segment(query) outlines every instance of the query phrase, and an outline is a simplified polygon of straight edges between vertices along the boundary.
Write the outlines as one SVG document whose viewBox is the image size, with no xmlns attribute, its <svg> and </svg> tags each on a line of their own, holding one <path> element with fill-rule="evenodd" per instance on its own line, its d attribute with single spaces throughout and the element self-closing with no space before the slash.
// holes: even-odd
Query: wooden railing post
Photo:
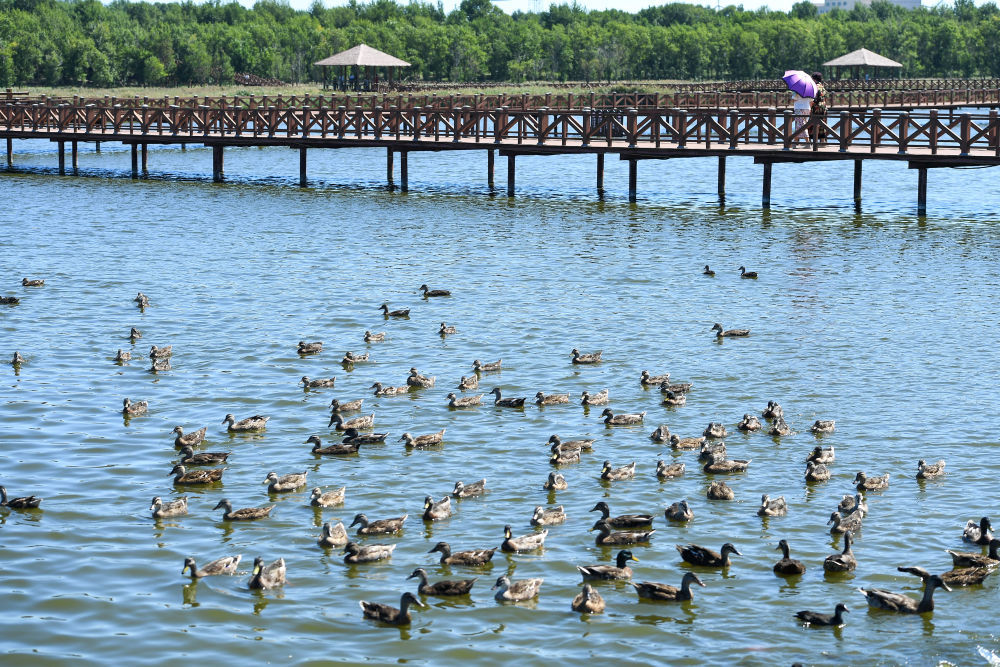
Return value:
<svg viewBox="0 0 1000 667">
<path fill-rule="evenodd" d="M 301 133 L 304 138 L 309 136 L 310 114 L 310 106 L 302 106 L 302 129 Z"/>
<path fill-rule="evenodd" d="M 988 128 L 986 134 L 988 142 L 988 146 L 994 150 L 996 155 L 1000 155 L 1000 127 L 998 127 L 998 120 L 1000 120 L 1000 115 L 997 110 L 994 109 L 989 112 Z"/>
<path fill-rule="evenodd" d="M 345 135 L 346 109 L 344 105 L 337 106 L 337 124 L 338 138 L 343 139 Z"/>
<path fill-rule="evenodd" d="M 897 121 L 898 145 L 898 154 L 906 154 L 909 140 L 910 115 L 906 112 L 901 112 Z"/>
<path fill-rule="evenodd" d="M 851 114 L 846 110 L 840 112 L 840 127 L 839 152 L 847 152 L 850 140 L 851 128 Z"/>
<path fill-rule="evenodd" d="M 870 133 L 870 152 L 875 153 L 880 142 L 881 128 L 881 109 L 877 108 L 872 110 L 871 116 Z"/>
<path fill-rule="evenodd" d="M 968 113 L 962 113 L 960 117 L 960 155 L 964 156 L 968 156 L 971 148 L 971 115 Z"/>
<path fill-rule="evenodd" d="M 499 107 L 495 110 L 494 121 L 494 143 L 499 144 L 502 142 L 504 134 L 503 128 L 506 124 L 506 111 L 505 107 Z"/>
<path fill-rule="evenodd" d="M 932 154 L 937 154 L 938 144 L 939 126 L 938 109 L 932 109 L 929 111 L 928 132 L 930 149 Z"/>
<path fill-rule="evenodd" d="M 382 106 L 375 106 L 373 111 L 374 131 L 374 136 L 376 140 L 381 139 L 382 131 Z"/>
<path fill-rule="evenodd" d="M 794 129 L 793 116 L 793 111 L 785 108 L 782 113 L 783 119 L 782 133 L 783 143 L 783 150 L 791 150 Z"/>
<path fill-rule="evenodd" d="M 737 110 L 730 110 L 729 115 L 728 129 L 729 133 L 729 146 L 730 150 L 736 150 L 739 135 L 738 126 L 738 119 L 739 115 Z"/>
<path fill-rule="evenodd" d="M 637 143 L 637 109 L 631 108 L 627 110 L 628 116 L 628 135 L 629 147 L 635 147 Z"/>
<path fill-rule="evenodd" d="M 767 144 L 772 146 L 775 142 L 775 136 L 776 132 L 774 128 L 776 123 L 776 108 L 772 106 L 773 107 L 768 107 L 767 112 L 768 124 L 769 126 Z"/>
<path fill-rule="evenodd" d="M 590 138 L 592 130 L 592 107 L 584 107 L 582 110 L 582 122 L 583 134 L 581 140 L 581 146 L 588 146 L 590 143 Z"/>
<path fill-rule="evenodd" d="M 360 140 L 363 136 L 364 114 L 363 106 L 357 105 L 355 108 L 355 126 L 356 138 Z"/>
<path fill-rule="evenodd" d="M 537 144 L 542 145 L 545 143 L 546 127 L 548 120 L 548 107 L 544 106 L 538 110 L 536 121 L 537 123 Z M 551 92 L 545 96 L 547 100 L 551 97 Z"/>
<path fill-rule="evenodd" d="M 412 108 L 411 119 L 413 134 L 413 141 L 420 141 L 420 136 L 421 112 L 422 110 L 420 106 L 416 106 Z"/>
<path fill-rule="evenodd" d="M 686 147 L 687 121 L 687 111 L 682 108 L 676 110 L 675 121 L 675 128 L 677 140 L 677 148 L 681 149 Z"/>
</svg>

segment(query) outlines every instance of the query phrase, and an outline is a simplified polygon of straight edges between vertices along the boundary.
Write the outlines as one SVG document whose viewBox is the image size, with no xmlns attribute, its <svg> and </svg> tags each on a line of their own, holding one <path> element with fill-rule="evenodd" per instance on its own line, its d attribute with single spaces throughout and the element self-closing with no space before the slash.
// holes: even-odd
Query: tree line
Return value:
<svg viewBox="0 0 1000 667">
<path fill-rule="evenodd" d="M 320 81 L 323 73 L 311 63 L 362 42 L 413 63 L 403 76 L 414 79 L 466 82 L 486 81 L 571 80 L 705 79 L 778 77 L 786 69 L 817 69 L 822 62 L 863 46 L 902 63 L 906 77 L 945 76 L 1000 76 L 1000 11 L 993 2 L 976 7 L 972 0 L 955 0 L 955 5 L 909 10 L 881 1 L 819 16 L 812 2 L 800 2 L 787 12 L 729 6 L 719 11 L 683 3 L 665 4 L 632 14 L 616 10 L 588 11 L 574 4 L 552 4 L 546 12 L 506 14 L 487 0 L 465 0 L 451 13 L 440 5 L 414 1 L 404 5 L 384 0 L 326 8 L 317 0 L 309 10 L 293 10 L 285 0 L 260 0 L 250 9 L 232 1 L 150 3 L 115 0 L 106 6 L 98 0 L 0 0 L 0 84 L 8 86 L 116 85 L 177 85 L 232 82 L 235 71 L 293 82 Z"/>
</svg>

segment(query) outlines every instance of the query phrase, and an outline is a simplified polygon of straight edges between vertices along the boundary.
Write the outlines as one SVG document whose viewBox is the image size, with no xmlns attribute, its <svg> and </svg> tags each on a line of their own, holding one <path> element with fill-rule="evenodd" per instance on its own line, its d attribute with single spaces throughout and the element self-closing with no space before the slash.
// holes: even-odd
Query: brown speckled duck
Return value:
<svg viewBox="0 0 1000 667">
<path fill-rule="evenodd" d="M 612 412 L 610 408 L 607 408 L 601 413 L 604 418 L 604 422 L 607 426 L 626 425 L 633 425 L 642 423 L 646 412 L 636 413 L 632 414 L 624 413 L 616 415 Z"/>
<path fill-rule="evenodd" d="M 283 585 L 286 581 L 286 565 L 283 558 L 279 558 L 271 563 L 265 565 L 262 557 L 256 557 L 254 563 L 251 579 L 248 583 L 248 587 L 252 589 L 268 589 L 277 587 Z"/>
<path fill-rule="evenodd" d="M 545 508 L 541 506 L 536 506 L 529 522 L 532 526 L 542 526 L 557 525 L 565 522 L 567 517 L 562 505 L 552 508 Z"/>
<path fill-rule="evenodd" d="M 850 532 L 856 534 L 861 528 L 864 515 L 862 512 L 854 512 L 846 516 L 842 516 L 839 512 L 833 512 L 827 524 L 832 524 L 830 531 L 832 533 L 843 533 Z"/>
<path fill-rule="evenodd" d="M 577 566 L 578 571 L 580 572 L 584 580 L 589 579 L 614 580 L 630 580 L 633 575 L 632 569 L 627 565 L 628 561 L 640 562 L 633 555 L 631 551 L 626 549 L 618 552 L 615 565 L 600 564 L 588 566 Z"/>
<path fill-rule="evenodd" d="M 852 547 L 853 541 L 853 533 L 849 531 L 844 534 L 844 546 L 842 552 L 830 555 L 825 558 L 823 567 L 825 571 L 832 572 L 844 572 L 856 570 L 857 561 L 853 553 Z"/>
<path fill-rule="evenodd" d="M 174 441 L 174 446 L 179 449 L 186 447 L 195 447 L 204 441 L 207 431 L 207 427 L 203 427 L 195 431 L 189 433 L 185 433 L 182 426 L 177 425 L 171 432 L 176 434 Z"/>
<path fill-rule="evenodd" d="M 657 530 L 653 529 L 645 531 L 612 531 L 610 523 L 607 519 L 599 519 L 590 530 L 595 530 L 600 531 L 595 539 L 595 543 L 599 546 L 620 545 L 625 545 L 649 542 L 652 535 Z"/>
<path fill-rule="evenodd" d="M 311 379 L 306 376 L 303 376 L 300 381 L 304 389 L 332 388 L 335 385 L 336 377 L 332 377 L 324 379 Z"/>
<path fill-rule="evenodd" d="M 451 496 L 444 496 L 437 502 L 429 495 L 425 497 L 423 509 L 423 521 L 435 521 L 442 520 L 451 516 Z"/>
<path fill-rule="evenodd" d="M 582 588 L 581 592 L 574 598 L 571 604 L 571 610 L 581 613 L 602 613 L 605 609 L 605 602 L 603 598 L 589 583 L 585 583 Z"/>
<path fill-rule="evenodd" d="M 473 396 L 457 397 L 455 393 L 451 392 L 446 396 L 449 400 L 448 404 L 450 408 L 463 408 L 480 406 L 483 395 L 481 394 Z"/>
<path fill-rule="evenodd" d="M 924 479 L 936 477 L 943 475 L 945 472 L 945 467 L 946 463 L 943 459 L 931 464 L 926 463 L 922 458 L 918 462 L 918 470 L 915 476 L 919 479 Z"/>
<path fill-rule="evenodd" d="M 721 549 L 721 554 L 695 544 L 679 545 L 675 545 L 683 560 L 694 565 L 698 565 L 708 567 L 727 567 L 730 565 L 729 554 L 742 555 L 733 544 L 726 542 Z"/>
<path fill-rule="evenodd" d="M 44 286 L 45 280 L 43 279 L 31 279 L 24 277 L 21 284 L 26 287 L 37 287 Z"/>
<path fill-rule="evenodd" d="M 744 414 L 743 418 L 737 426 L 738 430 L 746 432 L 753 432 L 761 429 L 762 425 L 758 418 L 754 415 L 748 414 Z"/>
<path fill-rule="evenodd" d="M 716 337 L 719 339 L 729 337 L 746 337 L 750 335 L 750 329 L 734 329 L 724 330 L 721 324 L 715 323 L 711 330 L 716 332 Z"/>
<path fill-rule="evenodd" d="M 963 532 L 963 540 L 971 543 L 983 545 L 989 544 L 993 539 L 991 520 L 985 516 L 980 519 L 978 523 L 972 519 L 968 520 Z"/>
<path fill-rule="evenodd" d="M 363 340 L 367 343 L 384 342 L 386 338 L 385 332 L 373 333 L 367 329 L 364 334 Z"/>
<path fill-rule="evenodd" d="M 777 516 L 783 516 L 787 514 L 787 504 L 783 496 L 773 499 L 767 494 L 763 494 L 761 500 L 761 504 L 757 512 L 757 516 L 766 516 L 770 517 Z"/>
<path fill-rule="evenodd" d="M 772 421 L 772 425 L 768 431 L 768 435 L 775 437 L 781 437 L 789 435 L 793 433 L 791 428 L 784 419 L 783 417 L 777 417 Z"/>
<path fill-rule="evenodd" d="M 811 432 L 815 434 L 820 434 L 831 433 L 835 431 L 835 420 L 815 420 L 810 429 Z"/>
<path fill-rule="evenodd" d="M 404 309 L 390 310 L 387 303 L 383 303 L 378 310 L 382 310 L 385 318 L 409 318 L 410 309 Z"/>
<path fill-rule="evenodd" d="M 195 453 L 190 446 L 184 446 L 180 452 L 181 456 L 180 463 L 186 466 L 195 466 L 216 465 L 226 463 L 230 452 L 201 452 Z"/>
<path fill-rule="evenodd" d="M 559 490 L 564 490 L 568 488 L 568 484 L 563 475 L 555 472 L 550 472 L 547 479 L 543 484 L 543 489 L 552 491 Z"/>
<path fill-rule="evenodd" d="M 310 505 L 317 507 L 330 507 L 343 504 L 346 493 L 346 486 L 343 486 L 338 489 L 324 492 L 320 487 L 313 488 L 311 492 Z"/>
<path fill-rule="evenodd" d="M 490 393 L 495 395 L 494 405 L 498 407 L 523 408 L 526 398 L 527 397 L 511 398 L 503 398 L 499 387 L 495 387 Z"/>
<path fill-rule="evenodd" d="M 410 592 L 406 592 L 401 595 L 399 609 L 386 604 L 364 601 L 359 601 L 364 617 L 373 620 L 391 625 L 398 626 L 411 625 L 412 619 L 409 609 L 411 605 L 423 608 L 427 607 Z"/>
<path fill-rule="evenodd" d="M 805 565 L 801 561 L 791 558 L 789 547 L 787 540 L 781 539 L 776 550 L 780 550 L 784 553 L 782 559 L 775 563 L 773 570 L 775 574 L 782 575 L 798 575 L 804 573 L 806 569 Z"/>
<path fill-rule="evenodd" d="M 342 402 L 335 398 L 331 400 L 330 407 L 331 412 L 342 412 L 359 411 L 362 407 L 364 399 L 358 399 Z"/>
<path fill-rule="evenodd" d="M 226 575 L 232 575 L 237 572 L 237 568 L 242 558 L 241 555 L 223 557 L 205 564 L 202 568 L 198 568 L 193 558 L 189 557 L 185 558 L 182 575 L 190 571 L 190 578 L 195 579 L 209 576 Z"/>
<path fill-rule="evenodd" d="M 462 391 L 469 391 L 478 389 L 479 385 L 479 376 L 474 374 L 469 376 L 462 376 L 457 388 Z"/>
<path fill-rule="evenodd" d="M 879 589 L 858 589 L 865 597 L 870 607 L 883 609 L 900 613 L 921 614 L 934 610 L 933 594 L 934 590 L 939 587 L 947 591 L 952 591 L 939 575 L 930 575 L 925 581 L 924 594 L 919 601 L 908 596 Z"/>
<path fill-rule="evenodd" d="M 720 457 L 718 453 L 712 453 L 709 461 L 703 468 L 704 472 L 710 474 L 725 474 L 745 472 L 752 460 L 727 459 L 723 456 Z"/>
<path fill-rule="evenodd" d="M 411 367 L 409 375 L 406 380 L 407 385 L 416 388 L 429 388 L 434 386 L 436 377 L 428 377 L 420 374 L 416 367 Z"/>
<path fill-rule="evenodd" d="M 890 475 L 889 473 L 876 477 L 869 477 L 863 472 L 858 471 L 854 482 L 858 491 L 882 490 L 888 488 Z"/>
<path fill-rule="evenodd" d="M 148 410 L 148 401 L 138 401 L 133 403 L 128 397 L 123 399 L 123 405 L 122 412 L 124 416 L 129 417 L 137 416 L 146 414 Z"/>
<path fill-rule="evenodd" d="M 8 498 L 6 488 L 0 485 L 0 506 L 15 509 L 34 509 L 39 507 L 42 500 L 42 498 L 36 496 L 18 497 Z"/>
<path fill-rule="evenodd" d="M 188 497 L 183 497 L 170 501 L 164 503 L 158 495 L 152 499 L 150 510 L 154 519 L 166 518 L 186 515 L 188 512 Z M 0 491 L 4 488 L 0 486 Z"/>
<path fill-rule="evenodd" d="M 322 527 L 322 531 L 321 536 L 318 541 L 319 546 L 325 548 L 343 547 L 350 541 L 346 529 L 341 521 L 337 521 L 335 525 L 330 522 L 325 522 Z"/>
<path fill-rule="evenodd" d="M 497 590 L 494 596 L 497 601 L 504 602 L 512 602 L 525 601 L 533 598 L 537 596 L 544 579 L 538 578 L 534 578 L 515 581 L 512 582 L 507 575 L 500 576 L 491 590 Z"/>
<path fill-rule="evenodd" d="M 409 391 L 409 386 L 402 386 L 398 387 L 390 386 L 383 386 L 381 382 L 376 382 L 369 388 L 374 390 L 374 395 L 382 397 L 387 396 L 393 396 L 407 394 Z"/>
<path fill-rule="evenodd" d="M 561 440 L 559 435 L 553 433 L 547 441 L 553 451 L 558 448 L 567 451 L 575 450 L 580 451 L 590 451 L 592 450 L 595 439 L 573 439 L 565 441 Z"/>
<path fill-rule="evenodd" d="M 405 447 L 410 448 L 424 448 L 440 444 L 443 440 L 445 429 L 442 429 L 435 433 L 413 436 L 409 433 L 404 433 L 399 440 L 405 442 Z"/>
<path fill-rule="evenodd" d="M 266 416 L 256 415 L 237 421 L 232 413 L 226 415 L 222 423 L 228 424 L 228 432 L 252 432 L 265 430 L 267 422 L 271 417 Z"/>
<path fill-rule="evenodd" d="M 733 500 L 735 497 L 734 491 L 723 481 L 715 481 L 710 484 L 706 496 L 711 500 Z"/>
<path fill-rule="evenodd" d="M 422 290 L 424 298 L 435 297 L 444 297 L 451 296 L 451 291 L 444 289 L 429 289 L 427 285 L 423 284 L 417 289 Z"/>
<path fill-rule="evenodd" d="M 810 460 L 807 463 L 805 474 L 805 480 L 808 482 L 816 482 L 829 480 L 831 477 L 831 473 L 828 467 L 824 464 L 815 462 Z"/>
<path fill-rule="evenodd" d="M 635 474 L 636 464 L 634 461 L 629 464 L 616 468 L 612 467 L 609 461 L 605 460 L 602 467 L 601 475 L 601 479 L 609 481 L 628 480 L 634 478 Z"/>
<path fill-rule="evenodd" d="M 580 353 L 578 349 L 573 348 L 572 353 L 572 363 L 577 364 L 595 364 L 600 362 L 601 360 L 602 351 L 598 351 L 593 353 L 585 353 L 587 354 Z"/>
<path fill-rule="evenodd" d="M 485 478 L 478 481 L 467 485 L 460 481 L 456 481 L 452 495 L 454 498 L 466 498 L 484 495 L 487 491 Z"/>
<path fill-rule="evenodd" d="M 716 422 L 710 422 L 703 432 L 703 437 L 710 438 L 720 439 L 725 438 L 728 434 L 724 425 Z"/>
<path fill-rule="evenodd" d="M 408 514 L 405 514 L 399 517 L 370 521 L 364 513 L 358 513 L 354 518 L 350 526 L 359 525 L 357 532 L 358 535 L 375 535 L 392 534 L 397 533 L 403 530 Z"/>
<path fill-rule="evenodd" d="M 115 363 L 123 363 L 131 360 L 131 352 L 126 352 L 119 348 L 114 359 Z M 14 363 L 21 363 L 19 362 L 11 362 Z"/>
<path fill-rule="evenodd" d="M 771 401 L 769 400 L 766 407 L 762 412 L 762 417 L 768 420 L 772 420 L 783 416 L 783 408 L 775 401 Z"/>
<path fill-rule="evenodd" d="M 513 537 L 511 526 L 507 525 L 504 528 L 504 539 L 500 547 L 503 552 L 519 553 L 536 550 L 543 547 L 548 530 L 544 530 L 538 533 L 533 533 L 517 537 Z"/>
<path fill-rule="evenodd" d="M 212 510 L 225 509 L 222 518 L 225 521 L 245 521 L 262 519 L 268 517 L 275 506 L 255 507 L 251 507 L 234 510 L 230 500 L 223 498 Z"/>
<path fill-rule="evenodd" d="M 669 373 L 658 375 L 652 375 L 646 370 L 642 370 L 640 376 L 640 383 L 645 386 L 657 386 L 665 383 L 669 383 L 670 377 Z"/>
<path fill-rule="evenodd" d="M 611 517 L 610 508 L 606 501 L 599 501 L 595 505 L 589 512 L 599 511 L 601 514 L 601 519 L 607 521 L 612 528 L 638 528 L 648 526 L 652 524 L 654 517 L 650 514 L 625 514 Z"/>
<path fill-rule="evenodd" d="M 333 412 L 327 427 L 334 426 L 337 431 L 344 431 L 350 428 L 359 429 L 365 429 L 372 428 L 374 424 L 374 413 L 353 418 L 345 421 L 339 413 Z"/>
<path fill-rule="evenodd" d="M 335 444 L 323 447 L 322 442 L 319 436 L 311 435 L 304 444 L 312 444 L 311 453 L 318 456 L 331 455 L 349 455 L 357 453 L 360 447 L 363 442 L 357 441 Z"/>
<path fill-rule="evenodd" d="M 669 463 L 669 464 L 662 460 L 657 460 L 656 475 L 660 480 L 678 477 L 684 474 L 685 470 L 685 464 L 680 462 L 676 463 Z"/>
<path fill-rule="evenodd" d="M 609 402 L 609 390 L 606 388 L 599 392 L 592 394 L 587 391 L 583 391 L 581 394 L 581 404 L 585 406 L 604 405 Z"/>
<path fill-rule="evenodd" d="M 703 445 L 705 441 L 704 437 L 692 438 L 681 438 L 675 434 L 670 435 L 670 444 L 673 449 L 682 450 L 700 449 Z"/>
<path fill-rule="evenodd" d="M 534 402 L 538 405 L 543 406 L 562 404 L 569 404 L 569 394 L 546 394 L 540 391 L 536 393 Z"/>
<path fill-rule="evenodd" d="M 452 552 L 448 543 L 441 541 L 436 544 L 428 553 L 440 553 L 440 563 L 450 565 L 478 566 L 488 564 L 493 557 L 497 548 Z"/>
<path fill-rule="evenodd" d="M 370 562 L 374 562 L 390 558 L 394 550 L 397 545 L 373 544 L 359 545 L 354 542 L 348 542 L 344 548 L 344 562 L 347 564 L 354 564 Z"/>
<path fill-rule="evenodd" d="M 649 436 L 652 441 L 660 443 L 666 443 L 670 441 L 670 435 L 668 425 L 664 424 L 660 424 Z"/>
<path fill-rule="evenodd" d="M 268 493 L 279 493 L 292 492 L 305 486 L 307 482 L 307 471 L 296 473 L 285 474 L 279 477 L 274 471 L 267 473 L 266 479 L 261 483 L 268 485 Z"/>
<path fill-rule="evenodd" d="M 192 485 L 209 484 L 221 481 L 225 468 L 202 470 L 187 471 L 183 465 L 179 464 L 174 466 L 168 475 L 174 475 L 174 485 Z"/>
<path fill-rule="evenodd" d="M 665 518 L 670 521 L 685 522 L 693 520 L 694 514 L 686 500 L 682 500 L 672 504 L 665 509 Z"/>
<path fill-rule="evenodd" d="M 419 578 L 418 593 L 425 596 L 455 596 L 468 595 L 477 579 L 476 578 L 465 580 L 443 580 L 433 583 L 429 583 L 426 571 L 422 568 L 416 568 L 407 579 Z"/>
<path fill-rule="evenodd" d="M 835 449 L 832 445 L 824 449 L 823 447 L 816 445 L 807 457 L 807 462 L 811 461 L 815 463 L 829 464 L 835 462 Z"/>
<path fill-rule="evenodd" d="M 683 575 L 680 588 L 661 583 L 651 582 L 632 583 L 640 598 L 656 601 L 680 601 L 691 600 L 693 596 L 690 587 L 694 582 L 703 587 L 706 586 L 694 572 L 687 572 Z"/>
<path fill-rule="evenodd" d="M 172 354 L 172 344 L 161 348 L 155 345 L 152 345 L 148 355 L 151 360 L 171 358 Z"/>
<path fill-rule="evenodd" d="M 448 326 L 445 322 L 441 322 L 439 327 L 438 334 L 442 336 L 445 336 L 457 333 L 457 329 L 454 325 Z"/>
<path fill-rule="evenodd" d="M 500 371 L 502 368 L 502 359 L 498 359 L 497 361 L 483 363 L 476 359 L 473 363 L 473 371 L 476 373 L 491 372 Z"/>
<path fill-rule="evenodd" d="M 997 552 L 1000 547 L 1000 540 L 996 539 L 992 539 L 989 544 L 989 553 L 985 556 L 980 553 L 965 552 L 946 550 L 952 556 L 954 567 L 993 567 L 1000 564 L 1000 553 Z"/>
</svg>

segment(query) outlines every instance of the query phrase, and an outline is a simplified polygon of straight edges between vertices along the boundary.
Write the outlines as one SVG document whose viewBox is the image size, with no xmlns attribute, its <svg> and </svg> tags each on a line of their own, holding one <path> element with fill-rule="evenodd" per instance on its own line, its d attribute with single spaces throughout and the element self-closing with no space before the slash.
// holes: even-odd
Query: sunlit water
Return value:
<svg viewBox="0 0 1000 667">
<path fill-rule="evenodd" d="M 927 219 L 914 218 L 916 174 L 901 164 L 865 164 L 864 214 L 852 212 L 850 163 L 776 166 L 771 213 L 760 210 L 760 170 L 748 160 L 730 159 L 726 208 L 718 207 L 713 158 L 640 163 L 638 206 L 627 205 L 625 165 L 609 158 L 605 201 L 596 199 L 592 157 L 520 157 L 516 198 L 488 195 L 483 154 L 410 154 L 410 192 L 387 191 L 383 151 L 310 151 L 310 189 L 297 189 L 297 153 L 286 149 L 226 149 L 227 184 L 212 184 L 210 150 L 152 149 L 149 178 L 131 181 L 127 151 L 82 152 L 79 175 L 57 176 L 53 148 L 47 142 L 17 142 L 16 168 L 2 173 L 1 294 L 20 296 L 21 305 L 0 308 L 0 355 L 28 357 L 19 374 L 4 370 L 1 481 L 13 495 L 44 495 L 41 511 L 0 510 L 0 592 L 5 600 L 0 647 L 9 661 L 159 664 L 166 660 L 457 664 L 463 662 L 581 663 L 590 658 L 680 664 L 936 664 L 987 664 L 995 653 L 997 583 L 937 594 L 934 614 L 913 618 L 868 609 L 856 588 L 874 586 L 919 595 L 920 580 L 895 571 L 899 564 L 947 570 L 967 519 L 996 514 L 999 239 L 993 171 L 932 171 Z M 685 570 L 673 544 L 734 542 L 743 553 L 727 571 L 696 569 L 706 585 L 684 604 L 640 603 L 629 585 L 599 583 L 607 613 L 583 618 L 568 608 L 581 583 L 575 566 L 611 561 L 617 549 L 595 547 L 590 507 L 603 498 L 614 511 L 656 514 L 652 544 L 636 547 L 635 579 L 678 584 Z M 729 456 L 753 460 L 748 473 L 728 476 L 736 502 L 709 501 L 696 453 L 673 453 L 647 437 L 662 422 L 680 436 L 697 436 L 711 420 L 727 424 Z M 316 545 L 323 520 L 350 520 L 359 511 L 376 519 L 410 513 L 403 536 L 362 540 L 399 544 L 390 562 L 352 567 Z M 842 547 L 825 522 L 858 471 L 893 475 L 888 491 L 869 494 L 870 513 L 854 547 L 860 566 L 852 576 L 824 577 L 822 559 Z M 564 504 L 569 521 L 551 529 L 543 552 L 496 556 L 488 569 L 441 568 L 428 550 L 441 539 L 457 550 L 499 546 L 504 524 L 525 535 L 534 506 Z M 326 408 L 331 398 L 361 398 L 389 441 L 347 458 L 313 458 L 304 442 L 311 433 L 336 443 Z M 428 600 L 407 629 L 384 627 L 362 619 L 359 599 L 396 604 L 418 565 L 433 579 L 480 577 L 469 598 Z M 499 385 L 509 397 L 568 391 L 569 406 L 450 411 L 445 397 L 476 360 L 503 360 L 503 372 L 483 376 L 480 393 Z M 205 449 L 233 451 L 222 485 L 175 490 L 167 473 L 176 457 L 170 431 L 210 427 Z M 597 438 L 593 453 L 563 470 L 571 488 L 551 495 L 540 488 L 550 469 L 545 441 L 551 433 Z M 837 431 L 818 442 L 837 447 L 832 481 L 806 486 L 803 458 L 818 441 L 807 429 L 816 418 L 837 419 Z M 423 498 L 486 477 L 490 494 L 454 503 L 454 517 L 431 525 L 420 522 Z M 734 431 L 744 413 L 759 413 L 769 399 L 780 401 L 796 434 L 779 439 Z M 577 402 L 580 392 L 608 387 L 615 412 L 648 412 L 642 427 L 610 429 Z M 669 410 L 637 381 L 642 369 L 695 383 L 686 406 Z M 488 588 L 503 574 L 546 579 L 537 602 L 497 605 Z M 242 552 L 241 574 L 192 582 L 180 573 L 185 555 L 203 561 Z M 256 555 L 287 560 L 289 581 L 281 590 L 248 591 L 250 565 Z M 411 365 L 438 379 L 436 387 L 389 399 L 370 396 L 371 383 L 402 385 Z M 800 608 L 830 612 L 839 600 L 851 607 L 843 629 L 803 628 L 793 616 Z M 224 496 L 237 507 L 277 503 L 271 519 L 225 524 L 212 508 Z M 269 498 L 261 481 L 270 472 L 309 471 L 306 490 Z M 189 496 L 189 516 L 154 522 L 146 508 L 153 496 Z M 230 436 L 220 422 L 226 413 L 271 416 L 265 434 Z M 781 579 L 771 572 L 781 537 L 809 569 L 799 578 Z M 348 486 L 345 506 L 318 512 L 308 506 L 308 488 Z M 405 451 L 398 437 L 445 429 L 445 444 L 430 451 Z M 789 516 L 762 521 L 754 514 L 762 492 L 788 499 Z M 597 478 L 603 461 L 638 464 L 635 480 L 607 484 Z M 917 459 L 947 459 L 947 476 L 924 484 L 914 479 Z M 149 373 L 149 345 L 174 345 L 172 371 Z M 696 513 L 689 525 L 667 524 L 662 508 L 686 497 Z M 661 484 L 654 473 L 657 458 L 684 460 L 686 476 Z M 570 349 L 604 350 L 604 363 L 590 368 L 570 364 Z M 716 343 L 712 323 L 752 329 L 750 338 Z M 122 422 L 122 398 L 150 401 L 149 415 Z M 346 370 L 338 363 L 346 350 L 371 353 L 373 363 Z M 337 377 L 335 389 L 304 392 L 301 376 Z M 299 358 L 298 340 L 324 340 L 322 354 Z M 412 308 L 409 320 L 384 320 L 376 307 Z M 453 289 L 452 298 L 422 300 L 417 286 Z M 364 330 L 387 331 L 386 343 L 364 345 Z M 21 288 L 21 277 L 45 277 L 43 288 Z M 443 340 L 435 333 L 443 320 L 460 332 Z M 741 263 L 761 274 L 757 281 L 738 279 Z M 143 313 L 131 301 L 140 290 L 152 301 Z M 112 361 L 119 347 L 137 359 L 120 366 Z M 133 347 L 126 338 L 131 325 L 144 333 Z"/>
</svg>

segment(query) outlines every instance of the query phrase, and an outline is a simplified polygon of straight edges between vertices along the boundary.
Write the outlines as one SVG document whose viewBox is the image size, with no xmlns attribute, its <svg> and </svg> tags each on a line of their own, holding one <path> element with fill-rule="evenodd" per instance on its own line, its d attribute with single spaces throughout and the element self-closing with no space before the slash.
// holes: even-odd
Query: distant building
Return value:
<svg viewBox="0 0 1000 667">
<path fill-rule="evenodd" d="M 839 9 L 845 11 L 849 11 L 857 5 L 870 5 L 872 0 L 825 0 L 822 2 L 815 2 L 819 14 L 826 13 L 834 9 Z M 916 9 L 921 7 L 921 0 L 887 0 L 892 4 L 908 9 Z"/>
</svg>

